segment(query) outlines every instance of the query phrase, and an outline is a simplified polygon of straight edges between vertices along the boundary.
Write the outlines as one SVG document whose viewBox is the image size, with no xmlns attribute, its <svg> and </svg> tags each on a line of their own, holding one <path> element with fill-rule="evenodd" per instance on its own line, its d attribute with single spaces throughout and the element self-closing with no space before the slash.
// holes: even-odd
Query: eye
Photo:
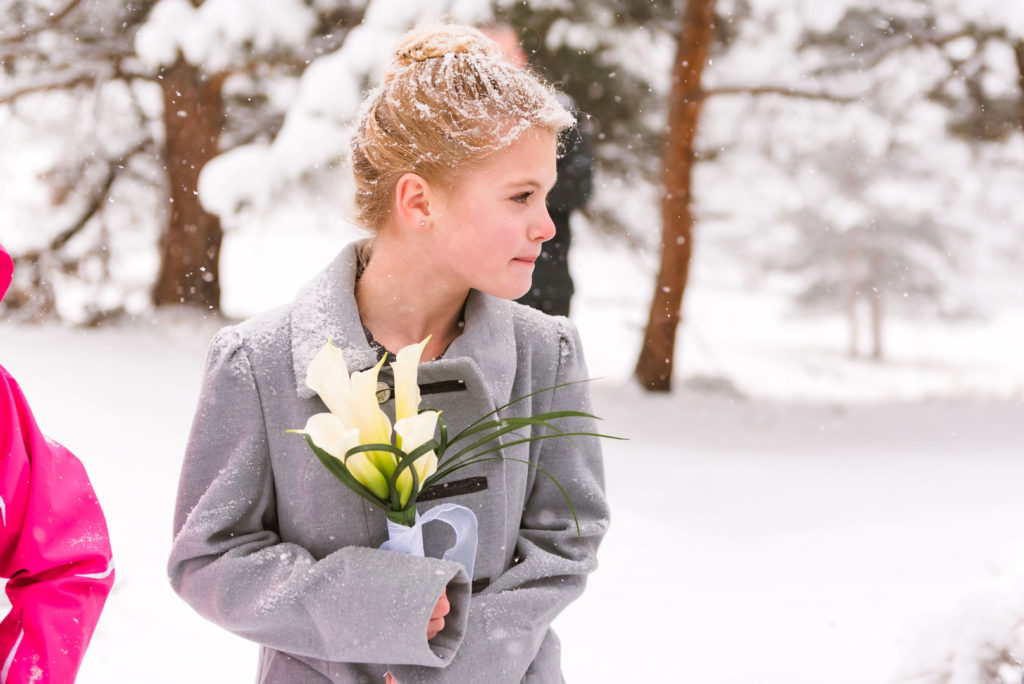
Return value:
<svg viewBox="0 0 1024 684">
<path fill-rule="evenodd" d="M 520 203 L 526 203 L 529 197 L 533 195 L 533 191 L 526 191 L 509 198 L 513 201 Z"/>
</svg>

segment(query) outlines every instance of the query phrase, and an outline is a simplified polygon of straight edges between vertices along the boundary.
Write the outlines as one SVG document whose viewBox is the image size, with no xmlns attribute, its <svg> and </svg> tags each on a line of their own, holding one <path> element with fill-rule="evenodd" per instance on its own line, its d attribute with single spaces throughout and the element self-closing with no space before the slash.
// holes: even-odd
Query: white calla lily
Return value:
<svg viewBox="0 0 1024 684">
<path fill-rule="evenodd" d="M 320 396 L 331 412 L 337 416 L 347 425 L 354 426 L 349 406 L 348 397 L 351 391 L 350 377 L 341 351 L 329 340 L 318 352 L 307 368 L 306 385 Z"/>
<path fill-rule="evenodd" d="M 390 364 L 394 375 L 395 410 L 396 422 L 416 415 L 421 400 L 421 396 L 417 380 L 418 367 L 423 350 L 430 339 L 429 335 L 422 342 L 406 346 L 399 351 L 396 356 L 396 361 Z"/>
<path fill-rule="evenodd" d="M 387 500 L 390 492 L 388 480 L 380 470 L 373 463 L 366 452 L 351 455 L 345 459 L 345 464 L 352 476 L 371 491 L 374 495 L 383 500 Z"/>
<path fill-rule="evenodd" d="M 377 398 L 377 388 L 379 372 L 384 362 L 383 358 L 377 365 L 365 371 L 356 372 L 351 375 L 351 389 L 348 395 L 348 407 L 355 425 L 359 430 L 361 444 L 391 444 L 392 426 L 387 416 L 380 408 Z M 367 452 L 368 457 L 387 478 L 391 477 L 397 463 L 394 455 L 388 451 Z"/>
<path fill-rule="evenodd" d="M 438 470 L 438 455 L 432 450 L 420 456 L 395 479 L 393 492 L 391 483 L 398 461 L 394 449 L 407 455 L 434 438 L 439 416 L 437 411 L 418 412 L 421 396 L 417 380 L 418 365 L 429 338 L 400 350 L 391 366 L 394 374 L 395 420 L 394 427 L 377 400 L 378 377 L 385 360 L 366 370 L 349 373 L 342 353 L 329 339 L 307 368 L 306 384 L 320 396 L 330 412 L 311 416 L 305 429 L 294 431 L 308 435 L 317 448 L 342 461 L 352 476 L 382 502 L 394 502 L 396 494 L 402 508 L 403 520 L 410 515 L 404 508 L 413 496 L 413 472 L 420 489 L 425 480 Z M 373 444 L 393 445 L 392 451 L 378 450 L 347 455 L 354 447 Z"/>
<path fill-rule="evenodd" d="M 397 421 L 394 427 L 399 443 L 399 448 L 407 453 L 411 453 L 417 448 L 434 437 L 439 413 L 435 411 L 426 411 Z M 435 452 L 431 450 L 416 459 L 412 465 L 416 472 L 416 481 L 421 488 L 424 480 L 436 471 L 438 460 Z M 396 485 L 403 506 L 412 494 L 413 479 L 408 470 L 403 470 L 397 478 Z"/>
<path fill-rule="evenodd" d="M 387 498 L 389 491 L 387 477 L 371 462 L 366 453 L 358 453 L 346 458 L 347 451 L 360 445 L 360 430 L 354 427 L 349 428 L 333 413 L 319 413 L 308 418 L 305 428 L 294 432 L 307 435 L 319 448 L 343 462 L 353 477 L 380 499 Z"/>
<path fill-rule="evenodd" d="M 358 429 L 348 427 L 332 413 L 319 413 L 310 417 L 303 429 L 295 432 L 308 435 L 316 445 L 331 455 L 343 461 L 348 450 L 360 444 Z"/>
</svg>

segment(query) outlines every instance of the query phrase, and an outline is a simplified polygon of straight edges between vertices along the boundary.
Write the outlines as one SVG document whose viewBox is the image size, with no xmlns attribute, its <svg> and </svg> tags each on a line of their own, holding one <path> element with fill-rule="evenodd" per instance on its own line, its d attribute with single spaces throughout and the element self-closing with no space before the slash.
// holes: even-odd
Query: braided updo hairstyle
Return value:
<svg viewBox="0 0 1024 684">
<path fill-rule="evenodd" d="M 356 192 L 355 203 L 359 222 L 376 231 L 388 217 L 397 180 L 405 173 L 414 172 L 429 182 L 450 188 L 459 174 L 492 153 L 506 148 L 532 127 L 543 127 L 557 135 L 574 123 L 574 119 L 557 100 L 554 91 L 535 74 L 507 63 L 498 45 L 473 28 L 448 24 L 416 29 L 406 35 L 387 66 L 381 85 L 369 94 L 363 106 L 351 145 Z"/>
</svg>

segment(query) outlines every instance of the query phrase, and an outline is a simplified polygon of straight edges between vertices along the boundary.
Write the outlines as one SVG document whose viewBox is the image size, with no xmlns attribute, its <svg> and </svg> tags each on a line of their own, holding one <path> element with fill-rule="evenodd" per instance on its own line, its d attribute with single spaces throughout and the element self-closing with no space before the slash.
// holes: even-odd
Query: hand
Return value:
<svg viewBox="0 0 1024 684">
<path fill-rule="evenodd" d="M 442 593 L 432 612 L 428 625 L 427 632 L 427 637 L 428 641 L 434 638 L 438 633 L 444 629 L 445 623 L 444 617 L 450 612 L 450 604 L 447 598 L 446 588 Z"/>
</svg>

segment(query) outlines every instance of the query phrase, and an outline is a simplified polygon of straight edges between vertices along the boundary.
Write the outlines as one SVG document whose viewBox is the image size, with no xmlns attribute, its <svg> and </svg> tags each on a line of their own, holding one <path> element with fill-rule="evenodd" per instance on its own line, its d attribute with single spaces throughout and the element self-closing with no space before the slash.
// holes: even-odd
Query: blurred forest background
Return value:
<svg viewBox="0 0 1024 684">
<path fill-rule="evenodd" d="M 507 22 L 516 28 L 535 68 L 575 99 L 596 157 L 595 190 L 584 212 L 573 215 L 573 317 L 586 347 L 596 406 L 611 433 L 630 437 L 605 453 L 614 521 L 587 595 L 560 619 L 567 680 L 663 679 L 666 652 L 681 680 L 703 682 L 897 682 L 901 684 L 1020 683 L 1024 635 L 1024 550 L 1020 546 L 1024 381 L 1024 201 L 1024 0 L 0 0 L 0 240 L 16 259 L 15 282 L 0 305 L 0 360 L 24 385 L 41 425 L 85 461 L 110 523 L 119 576 L 84 667 L 81 682 L 233 680 L 255 664 L 254 647 L 200 619 L 170 592 L 164 570 L 177 477 L 209 336 L 224 323 L 284 303 L 353 235 L 348 134 L 360 102 L 401 33 L 419 21 Z M 920 634 L 903 621 L 922 614 Z"/>
<path fill-rule="evenodd" d="M 411 4 L 385 0 L 3 0 L 0 16 L 0 236 L 17 260 L 16 283 L 3 304 L 15 320 L 65 319 L 86 325 L 159 307 L 190 305 L 221 310 L 220 253 L 225 234 L 273 222 L 333 229 L 347 217 L 347 133 L 362 93 L 380 71 L 383 52 L 412 22 L 444 18 L 471 23 L 500 19 L 516 26 L 536 68 L 572 96 L 582 112 L 597 157 L 598 189 L 585 213 L 588 225 L 614 238 L 609 249 L 652 253 L 657 259 L 643 344 L 637 351 L 637 377 L 649 389 L 668 390 L 693 246 L 709 231 L 734 246 L 735 261 L 751 281 L 781 281 L 796 308 L 845 316 L 848 355 L 884 358 L 886 318 L 905 315 L 943 318 L 983 317 L 1008 296 L 1006 275 L 1019 269 L 1024 252 L 1020 191 L 1024 174 L 1024 11 L 1015 0 L 698 0 L 667 2 L 640 0 L 430 0 Z"/>
</svg>

